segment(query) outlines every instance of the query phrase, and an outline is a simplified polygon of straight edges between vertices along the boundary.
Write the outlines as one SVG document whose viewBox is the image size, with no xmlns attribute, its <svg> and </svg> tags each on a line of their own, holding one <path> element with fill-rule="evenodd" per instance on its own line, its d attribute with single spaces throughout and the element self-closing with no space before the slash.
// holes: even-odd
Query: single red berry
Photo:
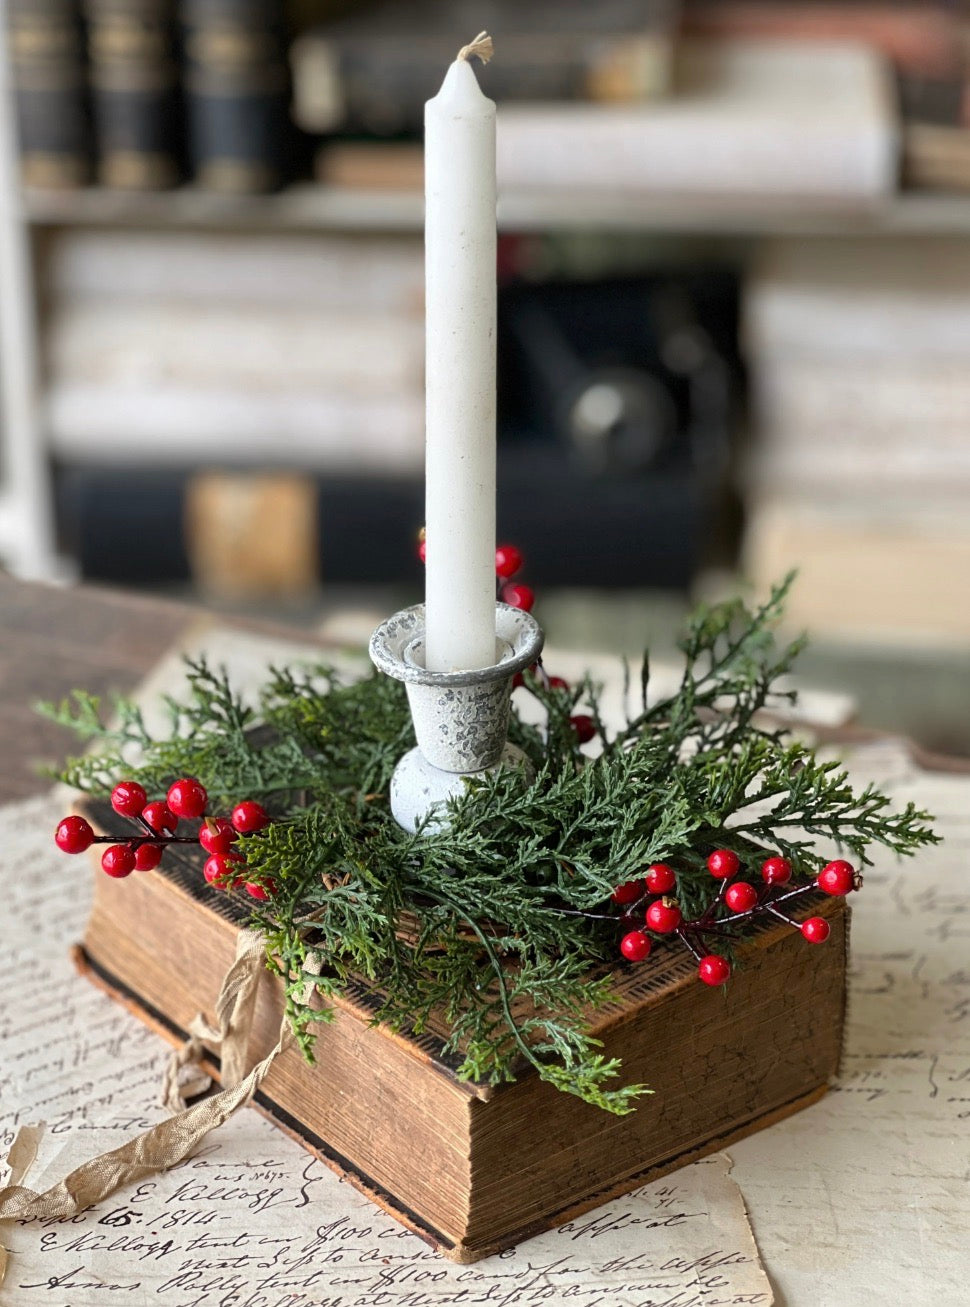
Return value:
<svg viewBox="0 0 970 1307">
<path fill-rule="evenodd" d="M 570 717 L 569 721 L 580 744 L 588 743 L 597 735 L 597 729 L 591 716 L 584 714 L 578 714 Z"/>
<path fill-rule="evenodd" d="M 134 870 L 136 861 L 134 851 L 127 845 L 109 845 L 103 852 L 101 862 L 103 870 L 110 876 L 117 878 L 124 878 Z"/>
<path fill-rule="evenodd" d="M 245 861 L 240 854 L 231 853 L 227 854 L 213 854 L 205 862 L 203 872 L 205 880 L 218 888 L 227 888 L 231 885 L 238 874 L 238 866 Z"/>
<path fill-rule="evenodd" d="M 165 848 L 159 844 L 141 844 L 136 850 L 134 869 L 138 871 L 147 871 L 154 870 L 159 865 Z"/>
<path fill-rule="evenodd" d="M 673 932 L 680 926 L 682 919 L 682 914 L 678 904 L 667 898 L 662 898 L 653 902 L 647 910 L 646 915 L 646 923 L 649 928 L 658 933 L 664 934 Z"/>
<path fill-rule="evenodd" d="M 748 911 L 754 907 L 758 900 L 758 893 L 755 887 L 747 882 L 739 881 L 730 885 L 725 892 L 725 902 L 732 912 L 739 913 Z"/>
<path fill-rule="evenodd" d="M 178 823 L 178 819 L 168 806 L 166 802 L 158 800 L 147 804 L 141 814 L 142 819 L 150 829 L 159 834 L 171 833 L 175 831 Z"/>
<path fill-rule="evenodd" d="M 216 819 L 206 818 L 199 830 L 199 843 L 205 851 L 211 854 L 221 854 L 228 853 L 237 838 L 237 834 L 228 819 L 220 817 Z"/>
<path fill-rule="evenodd" d="M 553 676 L 549 678 L 549 688 L 567 690 L 569 689 L 569 682 L 563 678 L 558 676 Z"/>
<path fill-rule="evenodd" d="M 524 684 L 524 675 L 520 672 L 516 672 L 513 676 L 511 685 L 513 690 L 522 687 Z"/>
<path fill-rule="evenodd" d="M 623 905 L 633 902 L 642 896 L 643 890 L 643 884 L 639 881 L 631 881 L 618 885 L 613 891 L 611 897 L 613 902 Z"/>
<path fill-rule="evenodd" d="M 502 601 L 510 606 L 527 612 L 532 610 L 535 600 L 535 595 L 533 589 L 527 585 L 520 583 L 511 583 L 502 587 L 501 596 Z"/>
<path fill-rule="evenodd" d="M 55 832 L 55 842 L 60 850 L 70 854 L 77 854 L 86 851 L 94 841 L 94 832 L 90 825 L 83 817 L 76 815 L 70 815 L 62 820 L 58 825 Z"/>
<path fill-rule="evenodd" d="M 426 563 L 426 556 L 427 548 L 425 539 L 420 539 L 418 546 L 418 557 L 422 563 Z"/>
<path fill-rule="evenodd" d="M 667 894 L 676 887 L 676 875 L 672 868 L 666 864 L 652 864 L 647 870 L 645 877 L 646 888 L 651 894 Z"/>
<path fill-rule="evenodd" d="M 268 880 L 263 884 L 252 882 L 245 882 L 244 887 L 245 891 L 253 898 L 262 901 L 269 899 L 272 894 L 276 892 L 276 885 L 272 880 Z"/>
<path fill-rule="evenodd" d="M 827 894 L 835 896 L 845 895 L 857 887 L 857 879 L 855 870 L 851 864 L 843 860 L 835 860 L 828 863 L 819 874 L 817 881 L 818 888 Z"/>
<path fill-rule="evenodd" d="M 521 569 L 524 560 L 521 552 L 515 545 L 501 545 L 496 548 L 495 559 L 495 571 L 498 576 L 507 579 L 512 577 Z"/>
<path fill-rule="evenodd" d="M 773 885 L 784 885 L 791 879 L 792 871 L 792 865 L 788 859 L 779 856 L 775 856 L 768 859 L 762 864 L 761 873 L 766 884 Z"/>
<path fill-rule="evenodd" d="M 635 930 L 623 936 L 620 943 L 620 951 L 629 961 L 636 962 L 642 961 L 649 955 L 652 945 L 648 936 L 643 931 Z"/>
<path fill-rule="evenodd" d="M 198 780 L 191 778 L 181 778 L 168 789 L 167 800 L 169 808 L 177 817 L 190 820 L 201 817 L 204 813 L 208 797 L 205 789 Z"/>
<path fill-rule="evenodd" d="M 720 879 L 728 879 L 736 875 L 740 867 L 740 861 L 736 853 L 727 849 L 717 849 L 708 856 L 706 865 L 713 876 Z"/>
<path fill-rule="evenodd" d="M 147 802 L 147 795 L 144 787 L 134 781 L 126 780 L 118 783 L 113 789 L 110 797 L 111 805 L 115 812 L 123 816 L 135 819 L 140 816 Z"/>
<path fill-rule="evenodd" d="M 728 960 L 720 955 L 710 954 L 701 959 L 698 965 L 698 976 L 703 983 L 713 987 L 723 985 L 731 976 L 731 966 Z"/>
<path fill-rule="evenodd" d="M 269 824 L 270 818 L 264 807 L 259 803 L 253 800 L 244 800 L 234 807 L 231 817 L 231 823 L 237 832 L 245 834 L 257 832 Z"/>
<path fill-rule="evenodd" d="M 815 944 L 825 943 L 830 934 L 830 925 L 824 918 L 815 916 L 807 919 L 800 926 L 801 935 L 809 942 Z"/>
</svg>

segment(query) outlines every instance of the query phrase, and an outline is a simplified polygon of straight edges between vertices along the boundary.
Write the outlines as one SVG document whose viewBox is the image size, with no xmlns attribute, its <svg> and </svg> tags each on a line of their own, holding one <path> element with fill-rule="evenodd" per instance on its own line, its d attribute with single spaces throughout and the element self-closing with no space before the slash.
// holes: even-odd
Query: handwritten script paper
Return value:
<svg viewBox="0 0 970 1307">
<path fill-rule="evenodd" d="M 500 1257 L 467 1267 L 450 1264 L 402 1229 L 253 1111 L 247 1109 L 212 1136 L 194 1158 L 69 1220 L 4 1225 L 1 1237 L 12 1253 L 0 1303 L 98 1307 L 106 1302 L 167 1304 L 173 1307 L 419 1307 L 448 1304 L 520 1307 L 539 1302 L 575 1302 L 578 1307 L 688 1307 L 692 1304 L 770 1304 L 772 1299 L 726 1158 L 713 1158 L 618 1200 Z M 68 860 L 51 848 L 50 833 L 64 808 L 46 798 L 0 811 L 0 844 L 7 910 L 2 929 L 1 994 L 0 1146 L 5 1154 L 24 1123 L 47 1121 L 37 1160 L 25 1182 L 42 1190 L 83 1160 L 117 1145 L 161 1116 L 155 1100 L 167 1053 L 158 1038 L 74 973 L 65 953 L 84 923 L 89 869 L 85 859 Z"/>
<path fill-rule="evenodd" d="M 901 866 L 884 856 L 869 874 L 853 920 L 853 976 L 845 1073 L 834 1094 L 810 1109 L 733 1147 L 734 1171 L 723 1157 L 696 1164 L 499 1257 L 461 1268 L 440 1259 L 250 1110 L 229 1121 L 192 1160 L 69 1221 L 0 1226 L 0 1240 L 14 1251 L 0 1303 L 75 1307 L 112 1301 L 194 1307 L 422 1307 L 442 1303 L 509 1307 L 574 1301 L 582 1307 L 727 1307 L 730 1303 L 783 1307 L 860 1307 L 899 1301 L 913 1307 L 961 1307 L 970 1300 L 970 948 L 970 778 L 916 772 L 901 745 L 858 750 L 853 762 L 858 781 L 871 779 L 936 811 L 947 844 Z M 0 1151 L 5 1156 L 21 1125 L 46 1120 L 37 1161 L 24 1181 L 36 1190 L 161 1118 L 155 1103 L 167 1051 L 156 1037 L 74 974 L 65 951 L 80 935 L 87 910 L 89 867 L 55 852 L 49 834 L 65 809 L 62 796 L 0 811 L 0 878 L 7 910 L 0 922 Z M 239 662 L 239 637 L 217 631 L 200 640 L 216 661 Z M 254 648 L 246 656 L 253 667 L 294 657 L 292 648 Z M 173 689 L 171 662 L 161 664 L 152 692 Z M 745 1203 L 776 1295 L 761 1270 L 744 1210 Z"/>
<path fill-rule="evenodd" d="M 854 908 L 851 931 L 851 969 L 847 1040 L 842 1076 L 833 1093 L 807 1111 L 733 1146 L 734 1175 L 744 1195 L 758 1242 L 781 1303 L 822 1307 L 893 1303 L 931 1307 L 963 1307 L 970 1302 L 970 775 L 928 773 L 915 768 L 901 744 L 890 742 L 861 749 L 850 761 L 857 781 L 872 780 L 889 793 L 931 810 L 944 843 L 902 863 L 880 853 Z"/>
</svg>

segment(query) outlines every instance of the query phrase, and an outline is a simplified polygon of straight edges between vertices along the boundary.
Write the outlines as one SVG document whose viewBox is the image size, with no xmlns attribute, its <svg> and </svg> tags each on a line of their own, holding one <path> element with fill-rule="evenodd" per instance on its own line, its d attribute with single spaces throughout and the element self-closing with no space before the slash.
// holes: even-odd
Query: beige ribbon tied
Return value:
<svg viewBox="0 0 970 1307">
<path fill-rule="evenodd" d="M 210 1025 L 201 1014 L 193 1021 L 188 1042 L 173 1056 L 162 1086 L 166 1105 L 176 1104 L 176 1114 L 116 1148 L 83 1164 L 41 1194 L 20 1184 L 35 1157 L 42 1127 L 28 1125 L 20 1129 L 6 1161 L 11 1173 L 7 1187 L 0 1189 L 0 1221 L 67 1217 L 84 1210 L 123 1187 L 174 1166 L 192 1154 L 204 1138 L 249 1101 L 278 1055 L 292 1042 L 292 1032 L 284 1016 L 276 1046 L 244 1075 L 244 1062 L 263 957 L 263 938 L 253 931 L 243 931 L 237 941 L 236 959 L 225 976 L 216 1004 L 217 1028 Z M 220 1092 L 187 1108 L 183 1099 L 200 1081 L 197 1073 L 189 1084 L 179 1084 L 179 1073 L 184 1067 L 199 1068 L 204 1038 L 221 1046 L 223 1087 Z M 9 1256 L 0 1246 L 0 1281 L 1 1285 Z"/>
<path fill-rule="evenodd" d="M 202 1059 L 206 1051 L 205 1041 L 219 1047 L 221 1066 L 221 1083 L 224 1090 L 242 1082 L 246 1072 L 246 1057 L 259 979 L 263 969 L 264 941 L 259 931 L 243 930 L 237 937 L 235 960 L 224 978 L 216 1004 L 216 1026 L 199 1012 L 189 1026 L 189 1039 L 173 1053 L 162 1083 L 161 1103 L 174 1113 L 184 1111 L 188 1100 L 210 1087 L 211 1079 L 202 1069 Z"/>
</svg>

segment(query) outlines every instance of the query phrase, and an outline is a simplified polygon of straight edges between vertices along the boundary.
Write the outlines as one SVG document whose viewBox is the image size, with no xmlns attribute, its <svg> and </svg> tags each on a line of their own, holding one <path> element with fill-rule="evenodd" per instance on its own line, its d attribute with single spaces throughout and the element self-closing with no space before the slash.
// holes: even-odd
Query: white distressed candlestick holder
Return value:
<svg viewBox="0 0 970 1307">
<path fill-rule="evenodd" d="M 392 777 L 390 792 L 391 812 L 402 827 L 413 831 L 431 814 L 426 829 L 435 830 L 447 825 L 445 806 L 449 798 L 462 794 L 466 779 L 480 777 L 502 766 L 518 766 L 530 780 L 532 771 L 522 750 L 507 741 L 512 678 L 537 661 L 545 638 L 537 622 L 526 611 L 496 603 L 496 662 L 482 669 L 441 672 L 428 671 L 424 665 L 425 611 L 423 603 L 397 612 L 378 627 L 370 640 L 370 656 L 378 670 L 405 683 L 418 745 L 401 758 Z"/>
</svg>

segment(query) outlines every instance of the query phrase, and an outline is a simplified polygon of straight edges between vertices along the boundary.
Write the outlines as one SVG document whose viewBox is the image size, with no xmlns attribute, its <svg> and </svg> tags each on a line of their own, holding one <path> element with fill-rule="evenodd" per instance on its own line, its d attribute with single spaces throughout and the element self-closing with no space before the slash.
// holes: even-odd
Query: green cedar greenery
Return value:
<svg viewBox="0 0 970 1307">
<path fill-rule="evenodd" d="M 681 641 L 686 663 L 677 693 L 649 703 L 649 659 L 643 660 L 638 713 L 611 736 L 600 718 L 597 687 L 587 680 L 571 689 L 549 689 L 531 675 L 527 684 L 548 711 L 545 731 L 524 723 L 513 710 L 510 734 L 536 768 L 530 786 L 513 770 L 469 784 L 446 831 L 406 833 L 392 819 L 386 797 L 392 769 L 414 740 L 403 686 L 379 675 L 344 684 L 328 668 L 272 669 L 254 710 L 245 706 L 219 670 L 189 659 L 187 702 L 167 701 L 171 730 L 152 739 L 135 705 L 117 701 L 112 725 L 105 725 L 98 701 L 83 693 L 42 711 L 99 746 L 68 762 L 59 776 L 83 791 L 105 796 L 120 777 L 136 778 L 156 797 L 179 775 L 197 776 L 210 793 L 210 812 L 226 811 L 242 798 L 260 798 L 277 818 L 264 832 L 240 840 L 249 878 L 274 886 L 269 903 L 248 906 L 267 937 L 269 965 L 283 978 L 290 1019 L 308 1058 L 320 1012 L 307 1007 L 308 985 L 326 1001 L 352 977 L 373 982 L 380 1003 L 374 1019 L 420 1032 L 433 1013 L 445 1017 L 463 1077 L 492 1082 L 509 1079 L 527 1062 L 554 1085 L 616 1114 L 631 1111 L 644 1085 L 614 1085 L 621 1066 L 603 1057 L 587 1031 L 587 1010 L 608 998 L 619 933 L 610 891 L 661 860 L 678 870 L 678 899 L 687 919 L 700 915 L 718 889 L 704 861 L 715 847 L 733 849 L 748 866 L 778 852 L 793 861 L 798 879 L 810 879 L 840 849 L 865 866 L 873 843 L 907 856 L 935 840 L 927 814 L 909 805 L 898 811 L 873 786 L 856 793 L 842 768 L 778 729 L 762 711 L 794 696 L 778 689 L 801 644 L 778 645 L 773 635 L 788 581 L 753 613 L 738 601 L 699 610 Z M 579 746 L 568 719 L 580 703 L 597 723 L 603 752 L 591 760 Z"/>
</svg>

